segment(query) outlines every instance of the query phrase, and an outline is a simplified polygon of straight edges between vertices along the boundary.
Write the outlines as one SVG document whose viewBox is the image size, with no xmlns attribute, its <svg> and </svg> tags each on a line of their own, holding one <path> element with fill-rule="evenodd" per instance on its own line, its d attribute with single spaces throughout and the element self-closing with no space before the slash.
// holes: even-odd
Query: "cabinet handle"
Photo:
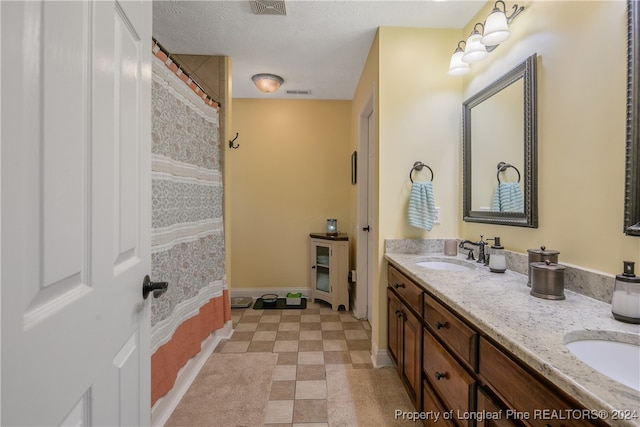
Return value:
<svg viewBox="0 0 640 427">
<path fill-rule="evenodd" d="M 435 324 L 435 328 L 439 330 L 448 326 L 447 322 L 441 323 L 443 322 L 437 321 Z"/>
<path fill-rule="evenodd" d="M 405 284 L 404 283 L 400 284 L 396 283 L 395 285 L 394 283 L 394 288 L 396 289 L 401 288 L 405 288 Z"/>
<path fill-rule="evenodd" d="M 446 371 L 445 373 L 438 372 L 436 370 L 435 375 L 434 374 L 436 380 L 440 380 L 444 378 L 446 379 L 447 377 L 447 375 Z"/>
<path fill-rule="evenodd" d="M 402 317 L 402 313 L 401 310 L 396 310 L 396 312 L 395 313 L 397 318 L 398 318 Z"/>
</svg>

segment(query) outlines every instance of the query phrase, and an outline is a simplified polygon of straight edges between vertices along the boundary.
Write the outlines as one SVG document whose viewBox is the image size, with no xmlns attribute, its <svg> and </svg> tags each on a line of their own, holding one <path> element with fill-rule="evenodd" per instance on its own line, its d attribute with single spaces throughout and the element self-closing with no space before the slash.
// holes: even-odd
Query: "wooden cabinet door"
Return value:
<svg viewBox="0 0 640 427">
<path fill-rule="evenodd" d="M 391 290 L 387 289 L 388 325 L 388 347 L 390 356 L 398 368 L 398 371 L 401 372 L 400 346 L 401 342 L 401 304 L 398 298 L 393 293 Z"/>
<path fill-rule="evenodd" d="M 420 389 L 421 379 L 421 332 L 422 330 L 421 323 L 418 318 L 405 308 L 402 313 L 402 374 L 409 387 L 413 393 L 412 397 L 418 408 L 419 406 L 419 401 L 418 397 Z"/>
</svg>

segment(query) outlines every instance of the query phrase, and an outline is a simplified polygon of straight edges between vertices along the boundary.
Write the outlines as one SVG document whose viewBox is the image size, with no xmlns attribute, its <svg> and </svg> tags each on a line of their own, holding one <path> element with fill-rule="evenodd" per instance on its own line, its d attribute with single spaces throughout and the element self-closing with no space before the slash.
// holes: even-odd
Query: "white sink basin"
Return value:
<svg viewBox="0 0 640 427">
<path fill-rule="evenodd" d="M 640 391 L 640 345 L 626 342 L 615 341 L 611 341 L 603 339 L 579 339 L 565 344 L 570 351 L 578 358 L 596 370 L 620 383 Z"/>
<path fill-rule="evenodd" d="M 416 265 L 427 268 L 436 270 L 447 271 L 469 271 L 472 267 L 467 265 L 441 260 L 430 260 L 428 261 L 424 261 L 416 262 Z"/>
</svg>

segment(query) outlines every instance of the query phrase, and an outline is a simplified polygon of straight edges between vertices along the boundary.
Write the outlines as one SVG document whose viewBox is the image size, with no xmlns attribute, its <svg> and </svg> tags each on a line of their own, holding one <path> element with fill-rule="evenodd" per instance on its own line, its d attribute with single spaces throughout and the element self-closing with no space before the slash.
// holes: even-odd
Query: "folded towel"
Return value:
<svg viewBox="0 0 640 427">
<path fill-rule="evenodd" d="M 501 182 L 496 189 L 492 209 L 493 211 L 508 212 L 524 212 L 524 201 L 521 192 L 519 183 L 515 182 Z"/>
<path fill-rule="evenodd" d="M 428 181 L 424 182 L 414 182 L 412 185 L 409 202 L 408 213 L 408 221 L 410 225 L 430 231 L 433 226 L 434 220 L 436 216 L 436 210 L 433 192 L 432 181 Z"/>
<path fill-rule="evenodd" d="M 316 289 L 321 291 L 330 292 L 330 289 L 329 274 L 322 274 L 322 273 L 317 275 L 316 280 Z"/>
</svg>

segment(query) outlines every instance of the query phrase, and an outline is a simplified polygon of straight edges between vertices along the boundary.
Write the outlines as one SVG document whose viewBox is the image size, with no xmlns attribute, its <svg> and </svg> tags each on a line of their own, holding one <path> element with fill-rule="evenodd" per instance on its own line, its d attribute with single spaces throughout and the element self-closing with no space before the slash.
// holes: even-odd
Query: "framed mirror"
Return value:
<svg viewBox="0 0 640 427">
<path fill-rule="evenodd" d="M 637 1 L 629 0 L 627 4 L 627 117 L 626 140 L 625 181 L 624 233 L 631 236 L 640 236 L 640 104 L 640 97 L 638 93 L 640 89 L 640 75 L 637 71 L 640 64 L 640 32 L 639 28 L 640 22 L 640 7 Z"/>
<path fill-rule="evenodd" d="M 537 124 L 536 75 L 537 55 L 533 54 L 516 67 L 463 103 L 463 217 L 465 221 L 538 228 L 537 200 Z"/>
</svg>

